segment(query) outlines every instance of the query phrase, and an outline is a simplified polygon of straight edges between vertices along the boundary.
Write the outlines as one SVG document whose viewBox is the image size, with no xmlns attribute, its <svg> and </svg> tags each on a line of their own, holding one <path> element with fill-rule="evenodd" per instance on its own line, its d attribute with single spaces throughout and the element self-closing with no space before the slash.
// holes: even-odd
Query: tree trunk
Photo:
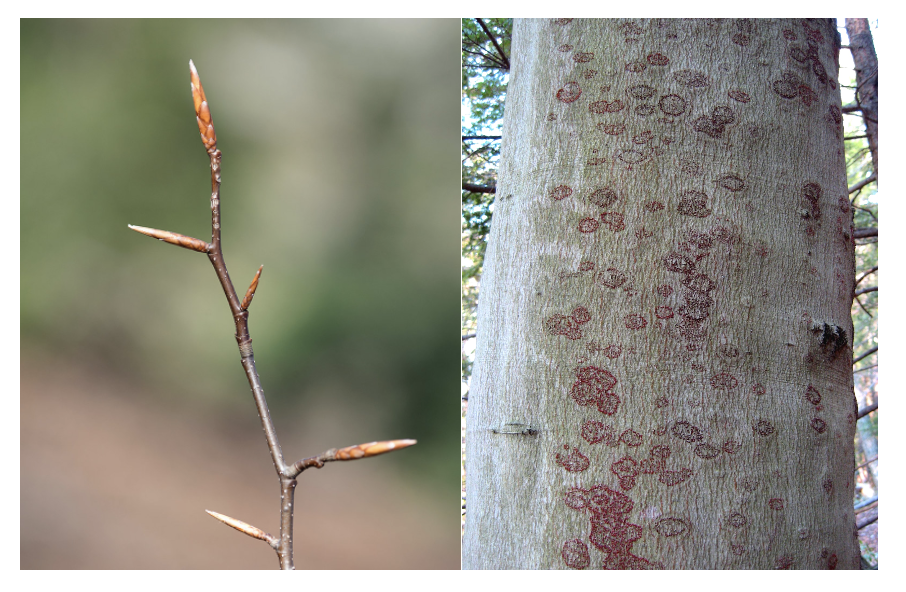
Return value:
<svg viewBox="0 0 906 592">
<path fill-rule="evenodd" d="M 861 107 L 862 116 L 865 123 L 868 142 L 872 158 L 874 172 L 877 176 L 878 165 L 877 154 L 878 128 L 878 63 L 868 19 L 846 19 L 845 23 L 856 72 L 856 82 L 858 90 L 856 94 L 856 101 Z"/>
<path fill-rule="evenodd" d="M 464 569 L 584 569 L 815 569 L 860 567 L 853 509 L 855 403 L 851 372 L 852 342 L 853 228 L 846 184 L 837 71 L 838 36 L 832 20 L 555 20 L 515 21 L 497 197 L 481 287 L 476 355 L 467 421 L 467 513 L 463 549 Z"/>
</svg>

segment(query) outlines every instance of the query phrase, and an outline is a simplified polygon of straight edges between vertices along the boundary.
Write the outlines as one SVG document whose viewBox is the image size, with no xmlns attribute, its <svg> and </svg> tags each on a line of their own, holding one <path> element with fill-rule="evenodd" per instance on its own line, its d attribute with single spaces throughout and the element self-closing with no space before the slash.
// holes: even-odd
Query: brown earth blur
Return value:
<svg viewBox="0 0 906 592">
<path fill-rule="evenodd" d="M 87 365 L 37 352 L 23 352 L 21 366 L 21 569 L 277 569 L 276 555 L 266 544 L 228 528 L 204 513 L 206 508 L 246 521 L 274 534 L 278 534 L 279 487 L 249 394 L 249 416 L 218 418 L 202 409 L 158 403 L 138 386 Z M 295 555 L 297 569 L 459 569 L 459 538 L 454 522 L 456 507 L 446 508 L 415 485 L 393 475 L 384 457 L 334 464 L 301 474 L 296 494 Z M 322 452 L 318 450 L 298 450 L 298 438 L 280 433 L 286 456 L 294 458 Z M 344 440 L 324 447 L 355 444 Z"/>
</svg>

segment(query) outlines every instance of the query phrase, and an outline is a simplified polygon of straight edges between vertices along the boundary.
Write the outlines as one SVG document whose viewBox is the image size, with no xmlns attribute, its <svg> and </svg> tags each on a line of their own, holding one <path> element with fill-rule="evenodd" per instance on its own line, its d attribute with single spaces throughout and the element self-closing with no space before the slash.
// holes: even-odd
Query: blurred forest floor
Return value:
<svg viewBox="0 0 906 592">
<path fill-rule="evenodd" d="M 279 487 L 251 398 L 245 416 L 212 417 L 209 410 L 160 402 L 137 385 L 84 363 L 24 348 L 21 359 L 21 524 L 20 535 L 21 569 L 277 569 L 277 557 L 267 545 L 228 528 L 205 514 L 205 509 L 221 512 L 278 535 Z M 295 543 L 296 566 L 300 569 L 459 569 L 459 540 L 448 509 L 409 482 L 394 476 L 391 464 L 382 465 L 381 457 L 360 462 L 336 463 L 301 474 L 296 492 Z M 299 436 L 279 434 L 288 461 L 323 451 L 298 449 Z M 334 442 L 323 448 L 359 443 Z"/>
</svg>

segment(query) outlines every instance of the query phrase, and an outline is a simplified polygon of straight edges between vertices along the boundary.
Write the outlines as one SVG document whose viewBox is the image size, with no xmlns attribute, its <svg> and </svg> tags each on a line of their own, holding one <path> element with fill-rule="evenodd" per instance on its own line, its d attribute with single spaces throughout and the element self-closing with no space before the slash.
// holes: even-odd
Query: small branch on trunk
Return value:
<svg viewBox="0 0 906 592">
<path fill-rule="evenodd" d="M 857 239 L 862 238 L 867 238 L 874 237 L 878 236 L 878 227 L 871 227 L 869 228 L 856 228 L 852 236 Z"/>
<path fill-rule="evenodd" d="M 853 373 L 856 373 L 878 367 L 878 365 L 877 364 L 873 364 L 865 367 L 854 370 L 853 369 Z"/>
<path fill-rule="evenodd" d="M 501 136 L 474 135 L 473 135 L 467 136 L 462 136 L 462 141 L 479 140 L 500 140 Z"/>
<path fill-rule="evenodd" d="M 878 347 L 874 347 L 856 358 L 854 358 L 852 364 L 854 365 L 863 359 L 877 352 L 878 351 Z"/>
<path fill-rule="evenodd" d="M 496 186 L 485 186 L 467 183 L 463 183 L 462 186 L 463 190 L 469 191 L 473 193 L 496 193 Z"/>
<path fill-rule="evenodd" d="M 281 485 L 280 537 L 275 537 L 254 526 L 227 516 L 206 510 L 212 516 L 235 529 L 269 544 L 277 552 L 281 569 L 293 570 L 293 523 L 295 478 L 302 469 L 286 465 L 256 368 L 251 338 L 248 328 L 248 310 L 258 285 L 263 266 L 259 267 L 241 303 L 230 277 L 221 250 L 220 195 L 221 176 L 220 171 L 222 153 L 217 149 L 217 140 L 209 107 L 197 70 L 190 59 L 190 83 L 199 131 L 210 160 L 212 189 L 211 195 L 212 243 L 171 232 L 129 225 L 133 230 L 169 243 L 207 254 L 215 270 L 233 315 L 241 363 L 246 373 L 261 421 L 268 447 Z M 333 458 L 324 458 L 322 462 L 367 457 L 414 445 L 416 440 L 397 440 L 388 442 L 379 442 L 327 452 L 335 454 Z"/>
<path fill-rule="evenodd" d="M 866 519 L 866 520 L 858 523 L 857 526 L 857 530 L 860 530 L 873 523 L 877 522 L 878 518 L 877 514 L 874 517 Z"/>
<path fill-rule="evenodd" d="M 863 135 L 852 136 L 844 137 L 844 141 L 848 141 L 860 139 L 866 139 L 868 138 L 867 134 L 863 134 Z"/>
<path fill-rule="evenodd" d="M 863 108 L 859 105 L 857 104 L 853 104 L 851 105 L 847 105 L 842 107 L 841 110 L 842 113 L 853 113 L 861 110 Z"/>
<path fill-rule="evenodd" d="M 877 287 L 872 287 L 859 290 L 855 292 L 854 296 L 858 296 L 864 294 L 877 291 L 879 287 L 875 286 Z"/>
<path fill-rule="evenodd" d="M 478 334 L 474 333 L 470 333 L 468 334 L 462 335 L 462 341 L 465 341 L 474 338 Z"/>
<path fill-rule="evenodd" d="M 878 403 L 875 403 L 867 407 L 859 410 L 857 414 L 857 419 L 861 419 L 874 411 L 878 409 Z"/>
</svg>

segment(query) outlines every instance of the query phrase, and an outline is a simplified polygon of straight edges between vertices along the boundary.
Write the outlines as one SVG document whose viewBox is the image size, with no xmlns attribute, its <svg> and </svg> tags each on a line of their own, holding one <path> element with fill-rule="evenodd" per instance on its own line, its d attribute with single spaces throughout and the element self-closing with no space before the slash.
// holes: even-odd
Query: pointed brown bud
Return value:
<svg viewBox="0 0 906 592">
<path fill-rule="evenodd" d="M 127 227 L 135 231 L 171 244 L 177 245 L 188 249 L 200 252 L 207 253 L 212 249 L 212 245 L 195 238 L 168 231 L 130 225 Z"/>
<path fill-rule="evenodd" d="M 418 441 L 411 439 L 403 439 L 399 440 L 374 442 L 343 448 L 336 451 L 335 456 L 336 460 L 351 460 L 378 455 L 408 447 L 415 444 Z"/>
<path fill-rule="evenodd" d="M 236 519 L 208 510 L 204 510 L 211 516 L 229 526 L 254 538 L 265 541 L 273 547 L 276 548 L 279 542 L 277 538 L 258 528 Z"/>
<path fill-rule="evenodd" d="M 190 86 L 193 98 L 197 121 L 204 145 L 207 151 L 210 153 L 216 152 L 216 136 L 213 125 L 212 117 L 198 73 L 193 62 L 190 59 Z"/>
<path fill-rule="evenodd" d="M 263 264 L 256 273 L 252 281 L 240 306 L 240 310 L 247 310 L 251 302 L 257 288 L 260 276 L 263 269 Z"/>
</svg>

